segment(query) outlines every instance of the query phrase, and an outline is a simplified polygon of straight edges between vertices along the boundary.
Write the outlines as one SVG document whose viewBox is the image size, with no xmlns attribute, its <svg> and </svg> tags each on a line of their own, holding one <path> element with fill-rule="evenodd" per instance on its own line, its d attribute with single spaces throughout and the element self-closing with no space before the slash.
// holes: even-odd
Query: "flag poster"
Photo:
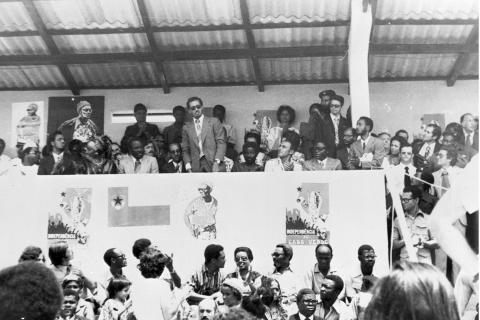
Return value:
<svg viewBox="0 0 480 320">
<path fill-rule="evenodd" d="M 303 183 L 296 188 L 296 192 L 292 190 L 291 194 L 295 194 L 295 199 L 292 197 L 292 205 L 286 209 L 286 237 L 287 243 L 294 245 L 310 245 L 325 244 L 329 243 L 330 237 L 330 229 L 328 226 L 328 220 L 330 212 L 329 207 L 329 187 L 328 183 Z"/>
</svg>

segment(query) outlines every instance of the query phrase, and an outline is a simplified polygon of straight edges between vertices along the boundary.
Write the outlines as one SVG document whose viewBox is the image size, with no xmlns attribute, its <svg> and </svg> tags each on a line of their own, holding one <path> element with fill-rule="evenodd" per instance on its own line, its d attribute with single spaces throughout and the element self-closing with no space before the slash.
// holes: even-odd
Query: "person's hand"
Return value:
<svg viewBox="0 0 480 320">
<path fill-rule="evenodd" d="M 174 270 L 173 265 L 173 254 L 169 255 L 171 256 L 166 255 L 166 256 L 168 259 L 165 263 L 166 268 L 171 272 Z"/>
<path fill-rule="evenodd" d="M 219 164 L 216 162 L 215 161 L 212 167 L 212 172 L 219 172 Z"/>
<path fill-rule="evenodd" d="M 84 277 L 84 276 L 81 270 L 77 268 L 72 266 L 70 269 L 70 273 L 75 275 L 83 279 Z"/>
</svg>

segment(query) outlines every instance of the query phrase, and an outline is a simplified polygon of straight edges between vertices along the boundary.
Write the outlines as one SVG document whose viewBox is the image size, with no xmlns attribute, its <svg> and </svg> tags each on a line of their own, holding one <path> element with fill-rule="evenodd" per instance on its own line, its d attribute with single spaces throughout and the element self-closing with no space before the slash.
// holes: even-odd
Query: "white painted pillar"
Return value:
<svg viewBox="0 0 480 320">
<path fill-rule="evenodd" d="M 350 95 L 352 110 L 351 110 L 353 126 L 354 128 L 359 117 L 364 116 L 370 117 L 370 102 L 369 93 L 368 70 L 368 58 L 370 35 L 372 23 L 371 5 L 369 3 L 366 12 L 363 11 L 363 2 L 368 0 L 351 0 L 351 23 L 349 37 L 348 68 L 349 76 Z"/>
</svg>

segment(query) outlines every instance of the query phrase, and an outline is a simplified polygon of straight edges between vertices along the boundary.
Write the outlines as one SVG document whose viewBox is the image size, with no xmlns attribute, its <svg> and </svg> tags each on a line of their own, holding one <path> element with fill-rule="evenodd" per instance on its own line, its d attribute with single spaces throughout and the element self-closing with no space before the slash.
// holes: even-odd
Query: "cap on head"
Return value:
<svg viewBox="0 0 480 320">
<path fill-rule="evenodd" d="M 86 106 L 91 106 L 91 104 L 87 101 L 84 100 L 80 101 L 77 105 L 77 113 L 81 113 L 79 112 Z"/>
</svg>

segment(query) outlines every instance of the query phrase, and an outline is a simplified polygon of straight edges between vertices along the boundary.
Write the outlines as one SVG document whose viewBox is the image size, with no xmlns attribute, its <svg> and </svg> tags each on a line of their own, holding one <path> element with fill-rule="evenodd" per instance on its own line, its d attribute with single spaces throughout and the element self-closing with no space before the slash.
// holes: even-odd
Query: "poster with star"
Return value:
<svg viewBox="0 0 480 320">
<path fill-rule="evenodd" d="M 329 183 L 303 183 L 296 188 L 295 199 L 292 194 L 291 201 L 293 205 L 286 209 L 286 238 L 288 244 L 295 245 L 308 245 L 327 244 L 330 240 L 330 229 L 328 226 L 328 220 L 330 212 L 329 207 Z"/>
<path fill-rule="evenodd" d="M 58 201 L 49 212 L 47 236 L 49 243 L 61 240 L 67 241 L 72 246 L 86 245 L 89 240 L 88 224 L 91 218 L 91 208 L 92 188 L 66 188 L 58 194 Z"/>
</svg>

